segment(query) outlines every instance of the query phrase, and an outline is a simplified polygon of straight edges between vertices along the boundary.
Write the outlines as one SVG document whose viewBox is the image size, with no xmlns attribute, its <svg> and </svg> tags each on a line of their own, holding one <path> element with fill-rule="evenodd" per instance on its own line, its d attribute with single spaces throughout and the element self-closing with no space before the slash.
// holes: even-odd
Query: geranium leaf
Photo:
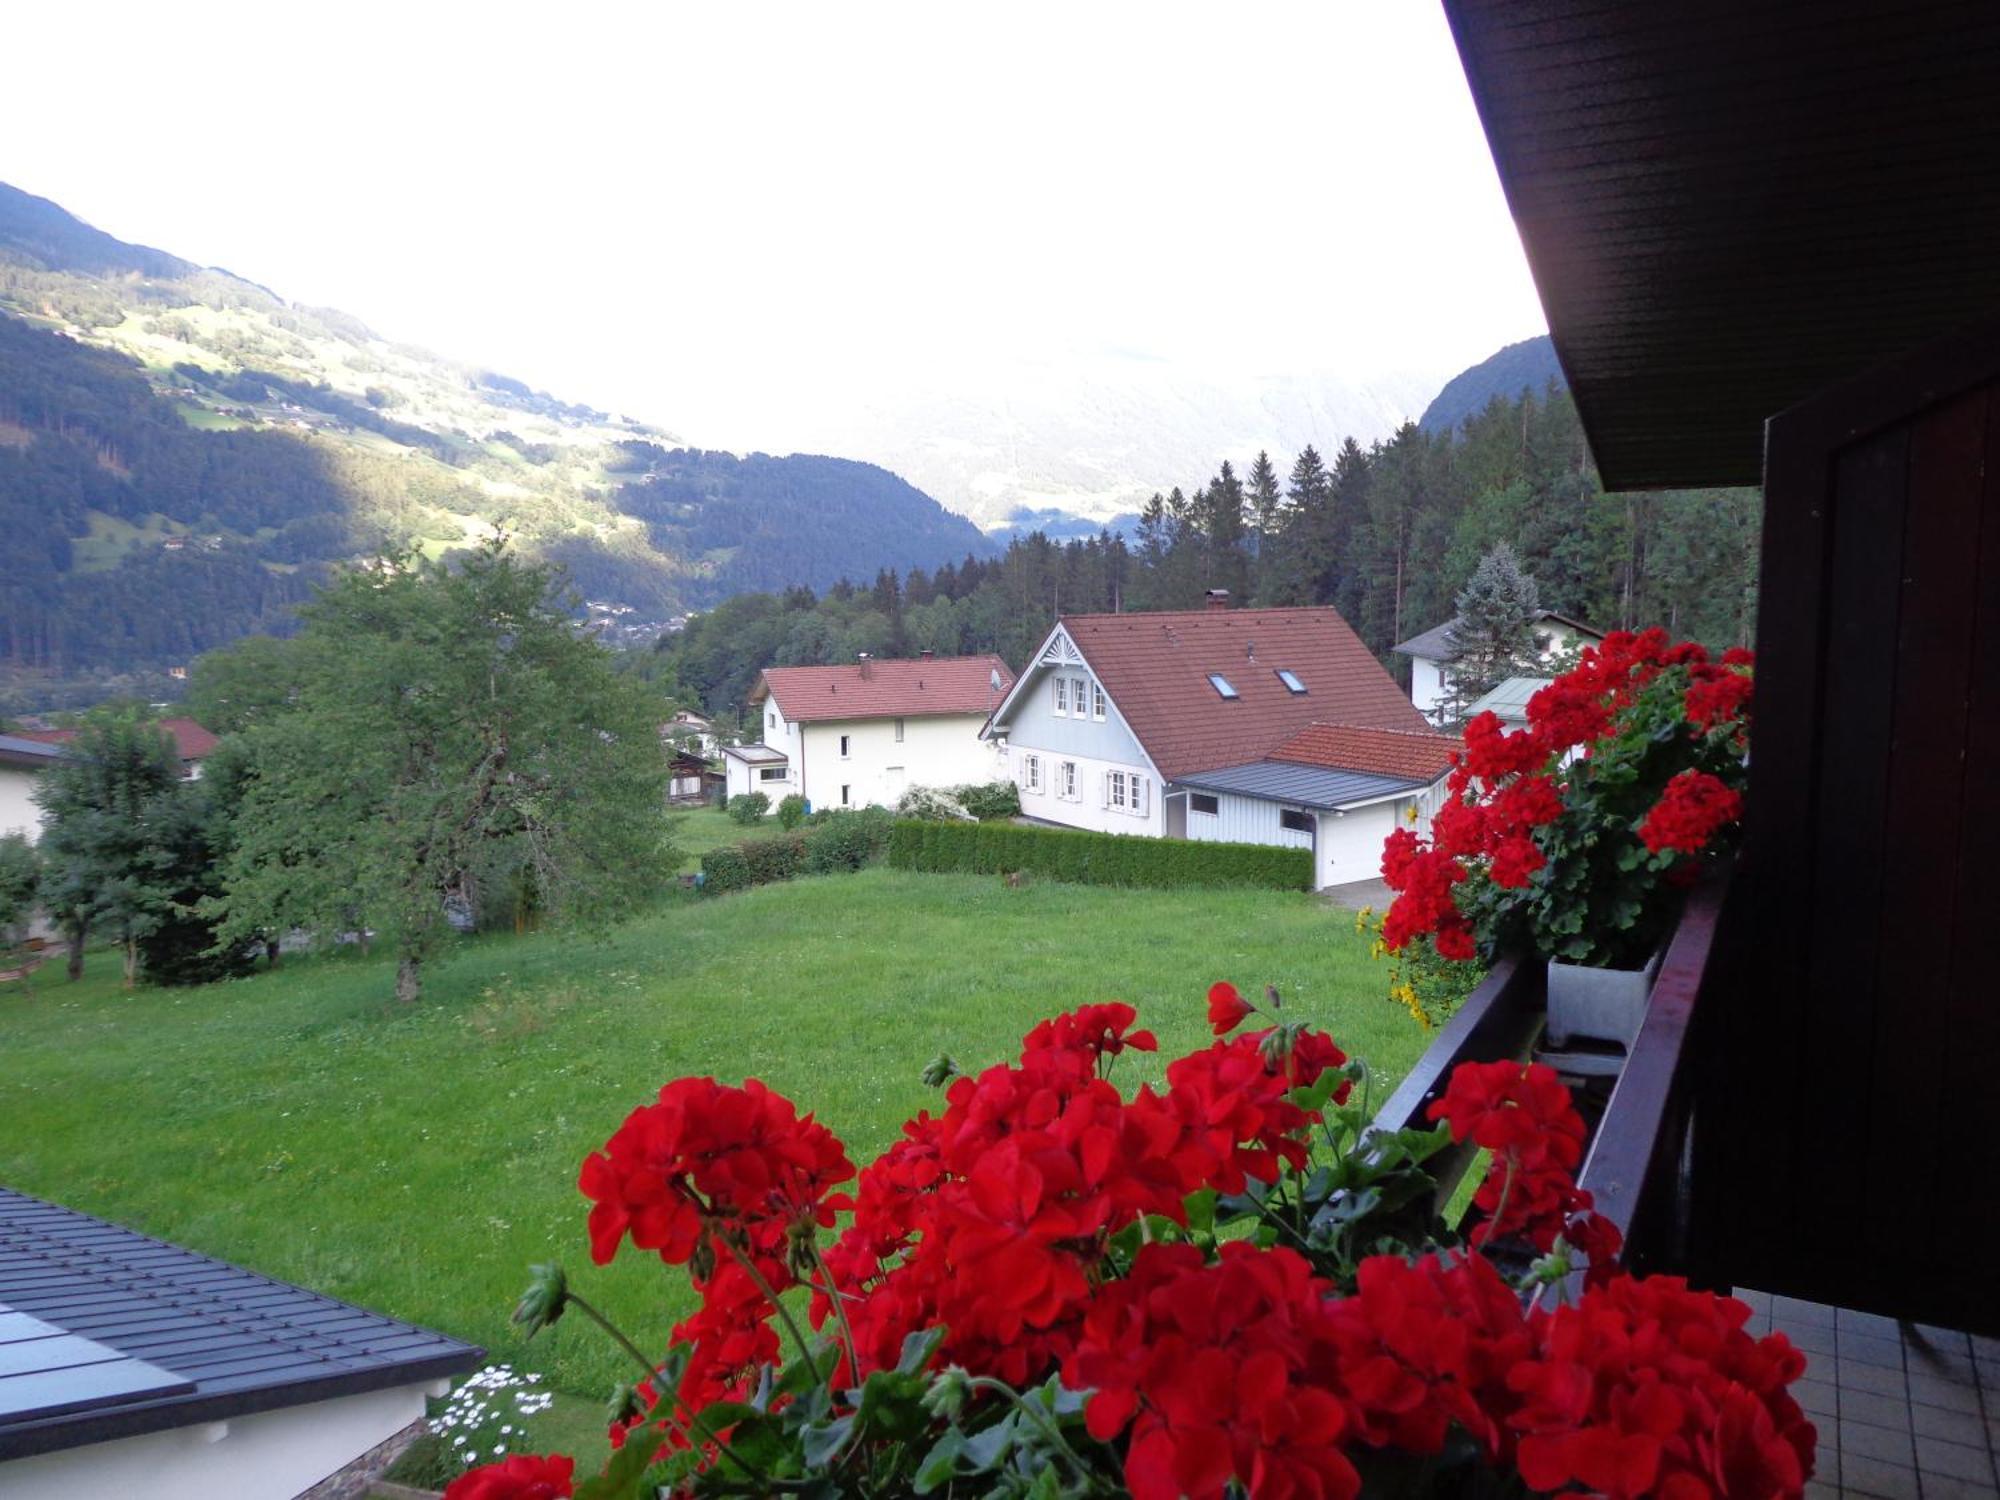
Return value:
<svg viewBox="0 0 2000 1500">
<path fill-rule="evenodd" d="M 850 1415 L 806 1427 L 801 1434 L 802 1453 L 808 1468 L 823 1468 L 834 1458 L 853 1436 L 856 1418 Z"/>
<path fill-rule="evenodd" d="M 965 1436 L 957 1427 L 948 1428 L 935 1443 L 918 1466 L 913 1482 L 913 1488 L 916 1494 L 928 1494 L 951 1481 L 957 1471 L 958 1460 L 966 1445 Z"/>
<path fill-rule="evenodd" d="M 923 1371 L 929 1364 L 946 1335 L 946 1328 L 939 1326 L 908 1334 L 904 1342 L 895 1371 L 902 1374 L 914 1374 Z"/>
</svg>

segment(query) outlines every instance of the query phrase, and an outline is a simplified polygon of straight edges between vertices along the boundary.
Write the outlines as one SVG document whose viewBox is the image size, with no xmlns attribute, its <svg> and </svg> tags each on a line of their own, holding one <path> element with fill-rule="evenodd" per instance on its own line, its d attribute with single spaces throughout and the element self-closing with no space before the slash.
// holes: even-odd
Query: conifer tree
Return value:
<svg viewBox="0 0 2000 1500">
<path fill-rule="evenodd" d="M 1250 552 L 1253 557 L 1262 558 L 1267 543 L 1278 531 L 1282 497 L 1275 468 L 1267 451 L 1260 450 L 1250 471 L 1247 489 L 1247 497 L 1250 515 Z"/>
<path fill-rule="evenodd" d="M 1522 569 L 1512 546 L 1501 540 L 1485 554 L 1456 600 L 1457 615 L 1446 636 L 1453 657 L 1445 667 L 1446 709 L 1452 718 L 1462 717 L 1465 708 L 1504 679 L 1531 670 L 1537 661 L 1534 627 L 1541 608 L 1536 580 Z"/>
</svg>

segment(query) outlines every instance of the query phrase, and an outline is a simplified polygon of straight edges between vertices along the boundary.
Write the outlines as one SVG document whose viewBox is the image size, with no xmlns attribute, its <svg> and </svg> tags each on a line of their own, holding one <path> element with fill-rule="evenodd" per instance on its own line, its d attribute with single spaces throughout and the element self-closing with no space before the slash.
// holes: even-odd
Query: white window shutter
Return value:
<svg viewBox="0 0 2000 1500">
<path fill-rule="evenodd" d="M 1109 771 L 1100 772 L 1100 806 L 1109 807 Z"/>
</svg>

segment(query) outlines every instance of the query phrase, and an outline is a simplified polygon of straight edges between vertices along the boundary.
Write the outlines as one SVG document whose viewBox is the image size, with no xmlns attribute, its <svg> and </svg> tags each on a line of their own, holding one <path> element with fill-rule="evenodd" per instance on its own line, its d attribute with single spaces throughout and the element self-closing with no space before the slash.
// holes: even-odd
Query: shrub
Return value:
<svg viewBox="0 0 2000 1500">
<path fill-rule="evenodd" d="M 972 815 L 982 821 L 996 820 L 1018 816 L 1022 812 L 1018 788 L 1012 780 L 997 780 L 989 783 L 970 785 L 956 789 L 958 799 Z"/>
<path fill-rule="evenodd" d="M 794 832 L 773 837 L 752 839 L 733 846 L 721 846 L 707 852 L 702 859 L 703 890 L 713 895 L 793 878 L 804 871 L 806 834 Z"/>
<path fill-rule="evenodd" d="M 896 813 L 899 818 L 946 822 L 976 822 L 976 816 L 952 790 L 932 787 L 915 787 L 906 792 L 897 804 Z"/>
<path fill-rule="evenodd" d="M 986 821 L 1015 817 L 1021 812 L 1018 789 L 1013 782 L 1003 780 L 981 784 L 970 784 L 947 788 L 917 787 L 905 792 L 896 809 L 898 817 L 935 821 Z"/>
<path fill-rule="evenodd" d="M 763 792 L 750 792 L 730 797 L 726 806 L 727 815 L 738 823 L 746 826 L 754 824 L 770 810 L 770 798 Z"/>
<path fill-rule="evenodd" d="M 879 860 L 886 851 L 895 822 L 895 816 L 880 807 L 834 812 L 825 816 L 805 835 L 805 866 L 807 873 L 820 874 L 853 871 Z"/>
<path fill-rule="evenodd" d="M 929 872 L 999 873 L 1025 871 L 1079 884 L 1179 888 L 1245 886 L 1278 889 L 1307 889 L 1312 879 L 1312 855 L 1307 849 L 1160 839 L 998 823 L 952 823 L 899 820 L 889 845 L 889 862 L 896 867 Z"/>
<path fill-rule="evenodd" d="M 786 830 L 792 830 L 805 820 L 807 813 L 807 801 L 802 795 L 794 793 L 787 796 L 780 801 L 776 810 L 776 816 L 781 826 Z"/>
</svg>

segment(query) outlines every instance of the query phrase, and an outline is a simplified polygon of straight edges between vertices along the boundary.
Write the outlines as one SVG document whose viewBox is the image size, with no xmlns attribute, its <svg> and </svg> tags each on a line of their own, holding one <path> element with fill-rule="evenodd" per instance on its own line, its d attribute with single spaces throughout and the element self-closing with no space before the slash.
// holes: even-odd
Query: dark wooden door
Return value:
<svg viewBox="0 0 2000 1500">
<path fill-rule="evenodd" d="M 2000 401 L 2000 329 L 1923 352 L 1789 411 L 1768 426 L 1757 698 L 1744 857 L 1731 899 L 1725 961 L 1706 1037 L 1696 1224 L 1703 1271 L 1719 1279 L 1929 1321 L 2000 1332 Z"/>
</svg>

